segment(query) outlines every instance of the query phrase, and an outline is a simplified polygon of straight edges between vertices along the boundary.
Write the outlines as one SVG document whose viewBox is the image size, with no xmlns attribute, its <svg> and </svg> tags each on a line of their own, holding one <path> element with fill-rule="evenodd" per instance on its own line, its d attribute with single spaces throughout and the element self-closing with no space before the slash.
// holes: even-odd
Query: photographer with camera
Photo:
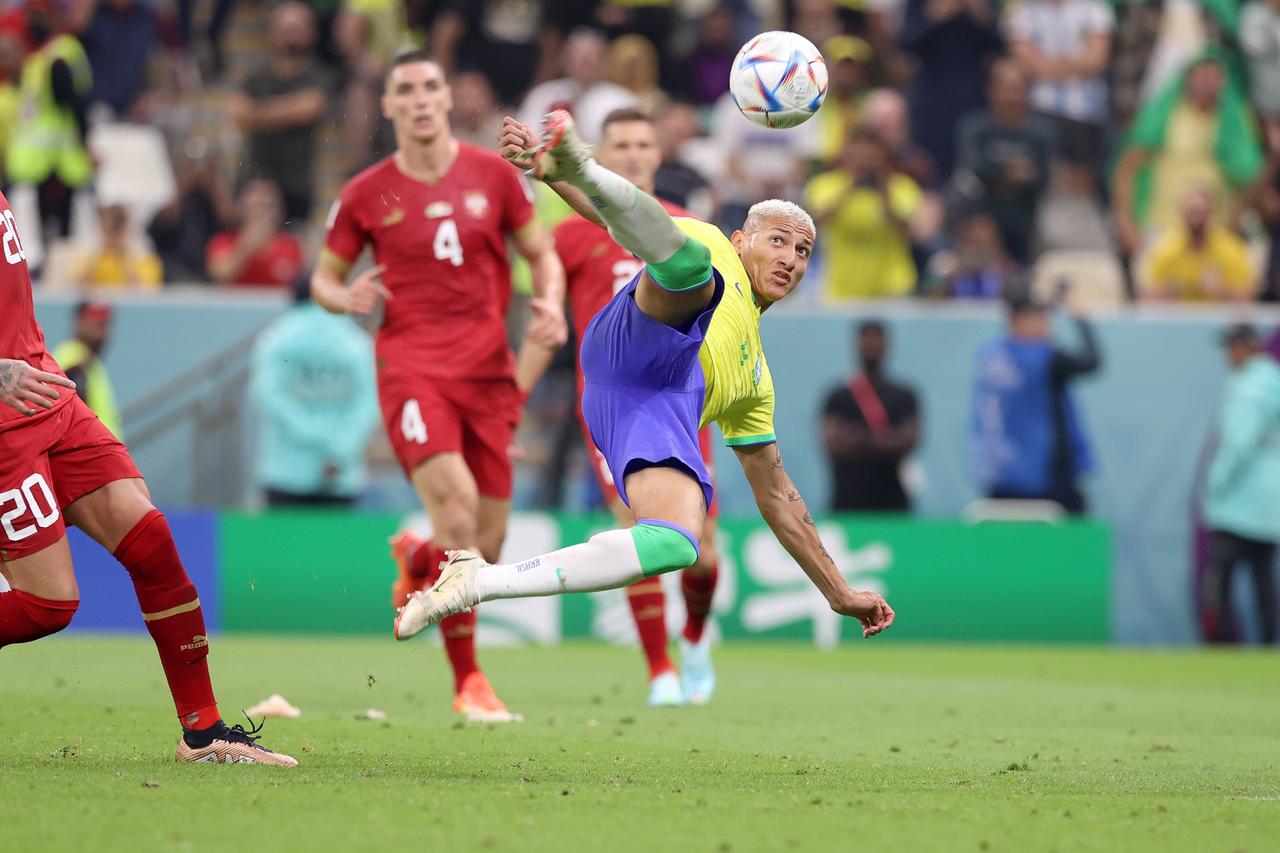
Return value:
<svg viewBox="0 0 1280 853">
<path fill-rule="evenodd" d="M 825 274 L 825 297 L 830 301 L 907 296 L 915 290 L 918 274 L 912 254 L 912 240 L 924 238 L 923 193 L 917 182 L 893 169 L 890 147 L 876 131 L 863 127 L 853 132 L 846 141 L 837 168 L 813 177 L 805 187 L 805 203 L 823 234 L 822 248 Z"/>
</svg>

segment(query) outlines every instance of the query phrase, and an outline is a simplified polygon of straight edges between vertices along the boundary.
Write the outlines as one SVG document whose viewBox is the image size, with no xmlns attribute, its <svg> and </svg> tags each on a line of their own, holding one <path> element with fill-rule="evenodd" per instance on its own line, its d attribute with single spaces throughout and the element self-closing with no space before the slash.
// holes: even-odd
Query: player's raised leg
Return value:
<svg viewBox="0 0 1280 853">
<path fill-rule="evenodd" d="M 198 594 L 183 566 L 165 516 L 152 505 L 143 480 L 132 478 L 113 481 L 72 502 L 65 510 L 65 517 L 113 554 L 130 574 L 147 629 L 154 640 L 184 733 L 178 744 L 177 760 L 204 763 L 254 763 L 296 767 L 297 760 L 258 745 L 253 731 L 246 731 L 241 725 L 227 726 L 218 712 L 207 664 L 208 639 Z"/>
<path fill-rule="evenodd" d="M 547 116 L 544 142 L 535 159 L 535 170 L 545 180 L 567 182 L 584 193 L 616 242 L 647 264 L 635 293 L 636 305 L 647 315 L 669 326 L 681 327 L 712 301 L 712 270 L 709 249 L 680 230 L 660 202 L 627 179 L 603 167 L 591 157 L 590 147 L 580 138 L 571 115 L 560 109 Z"/>
<path fill-rule="evenodd" d="M 396 621 L 396 636 L 403 640 L 448 616 L 468 609 L 483 601 L 604 590 L 625 586 L 641 579 L 686 567 L 696 561 L 705 515 L 706 501 L 703 484 L 682 468 L 659 466 L 642 468 L 627 476 L 625 486 L 638 522 L 630 529 L 617 529 L 598 534 L 585 542 L 514 564 L 489 564 L 472 551 L 455 552 L 444 568 L 440 579 L 432 589 L 414 596 Z"/>
</svg>

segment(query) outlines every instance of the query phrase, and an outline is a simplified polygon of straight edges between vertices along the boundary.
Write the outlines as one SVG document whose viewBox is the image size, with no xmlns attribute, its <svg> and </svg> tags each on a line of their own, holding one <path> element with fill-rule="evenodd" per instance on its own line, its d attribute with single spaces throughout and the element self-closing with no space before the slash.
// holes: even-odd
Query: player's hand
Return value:
<svg viewBox="0 0 1280 853">
<path fill-rule="evenodd" d="M 0 359 L 0 402 L 29 417 L 37 413 L 36 407 L 49 410 L 60 397 L 57 388 L 76 389 L 75 383 L 66 377 L 39 370 L 20 360 Z"/>
<path fill-rule="evenodd" d="M 542 298 L 533 298 L 530 302 L 533 318 L 528 327 L 527 336 L 530 341 L 540 346 L 553 349 L 561 346 L 567 341 L 567 326 L 563 306 L 556 301 Z"/>
<path fill-rule="evenodd" d="M 873 636 L 888 628 L 893 622 L 896 615 L 885 599 L 877 593 L 868 591 L 848 590 L 840 600 L 832 603 L 832 609 L 837 613 L 858 619 L 862 623 L 864 638 Z"/>
<path fill-rule="evenodd" d="M 358 276 L 345 291 L 345 309 L 348 314 L 369 315 L 376 309 L 379 298 L 389 301 L 393 295 L 380 280 L 380 275 L 386 268 L 384 264 L 379 264 Z"/>
<path fill-rule="evenodd" d="M 510 116 L 504 118 L 498 141 L 500 155 L 513 165 L 522 170 L 527 170 L 533 167 L 536 152 L 539 145 L 539 139 L 536 133 L 526 125 Z"/>
</svg>

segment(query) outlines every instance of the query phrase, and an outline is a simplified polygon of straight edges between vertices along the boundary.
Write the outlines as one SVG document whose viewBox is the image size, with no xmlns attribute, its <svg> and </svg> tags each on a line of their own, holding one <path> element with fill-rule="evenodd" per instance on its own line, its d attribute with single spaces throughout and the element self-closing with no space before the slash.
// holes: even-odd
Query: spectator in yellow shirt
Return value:
<svg viewBox="0 0 1280 853">
<path fill-rule="evenodd" d="M 82 254 L 74 260 L 72 269 L 74 281 L 81 286 L 94 287 L 129 287 L 158 288 L 163 280 L 163 265 L 156 254 L 138 245 L 135 236 L 131 234 L 126 209 L 121 205 L 104 205 L 99 210 L 101 244 L 99 248 Z"/>
<path fill-rule="evenodd" d="M 806 206 L 820 228 L 825 261 L 826 296 L 832 301 L 904 296 L 916 289 L 917 271 L 911 250 L 912 229 L 922 206 L 923 192 L 913 179 L 893 171 L 889 147 L 877 133 L 864 127 L 852 133 L 842 151 L 839 167 L 813 177 L 804 189 Z"/>
<path fill-rule="evenodd" d="M 1255 294 L 1255 278 L 1246 243 L 1228 228 L 1212 223 L 1212 202 L 1210 192 L 1201 186 L 1186 192 L 1181 205 L 1181 222 L 1159 237 L 1148 258 L 1141 295 L 1146 299 L 1172 299 L 1186 301 L 1227 300 L 1250 300 Z"/>
</svg>

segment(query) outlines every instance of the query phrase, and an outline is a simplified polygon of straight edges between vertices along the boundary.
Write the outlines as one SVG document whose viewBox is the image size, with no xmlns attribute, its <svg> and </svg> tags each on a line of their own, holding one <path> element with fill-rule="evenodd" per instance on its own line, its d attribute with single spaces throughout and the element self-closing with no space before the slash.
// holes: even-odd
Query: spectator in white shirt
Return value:
<svg viewBox="0 0 1280 853">
<path fill-rule="evenodd" d="M 609 44 L 598 31 L 583 28 L 574 31 L 565 42 L 563 60 L 565 76 L 534 86 L 526 96 L 520 108 L 520 120 L 530 127 L 540 128 L 545 115 L 555 109 L 562 108 L 570 110 L 585 141 L 599 143 L 604 117 L 616 109 L 641 106 L 636 95 L 625 88 L 606 80 L 605 54 Z"/>
<path fill-rule="evenodd" d="M 1110 5 L 1100 0 L 1029 0 L 1014 10 L 1006 25 L 1013 55 L 1024 65 L 1032 77 L 1031 100 L 1033 108 L 1055 122 L 1066 188 L 1078 194 L 1093 193 L 1096 183 L 1095 165 L 1104 154 L 1104 126 L 1108 110 L 1108 91 L 1105 77 L 1115 16 Z"/>
</svg>

